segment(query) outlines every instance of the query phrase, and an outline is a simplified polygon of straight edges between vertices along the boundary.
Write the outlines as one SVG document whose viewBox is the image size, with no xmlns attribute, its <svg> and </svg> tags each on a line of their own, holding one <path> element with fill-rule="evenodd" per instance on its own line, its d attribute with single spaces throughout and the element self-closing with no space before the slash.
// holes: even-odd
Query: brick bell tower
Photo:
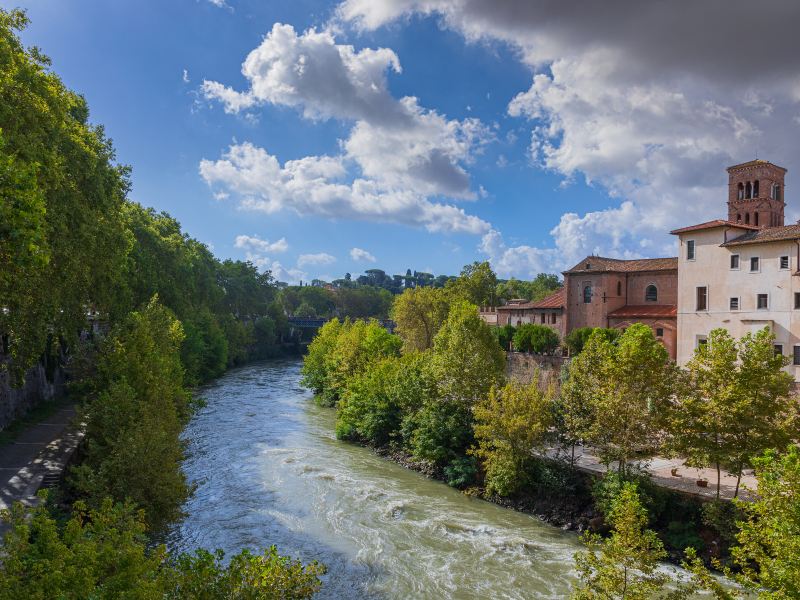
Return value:
<svg viewBox="0 0 800 600">
<path fill-rule="evenodd" d="M 729 180 L 728 221 L 767 228 L 784 225 L 784 178 L 787 170 L 764 160 L 754 160 L 727 168 Z"/>
</svg>

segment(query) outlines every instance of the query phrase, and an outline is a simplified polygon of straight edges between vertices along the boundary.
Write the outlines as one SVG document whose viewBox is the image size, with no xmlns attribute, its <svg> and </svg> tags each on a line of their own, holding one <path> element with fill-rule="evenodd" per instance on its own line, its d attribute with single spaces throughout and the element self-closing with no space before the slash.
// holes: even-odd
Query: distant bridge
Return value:
<svg viewBox="0 0 800 600">
<path fill-rule="evenodd" d="M 305 317 L 288 317 L 288 321 L 290 326 L 301 329 L 318 329 L 330 319 Z M 392 320 L 382 320 L 378 323 L 391 333 L 393 333 L 396 323 Z"/>
</svg>

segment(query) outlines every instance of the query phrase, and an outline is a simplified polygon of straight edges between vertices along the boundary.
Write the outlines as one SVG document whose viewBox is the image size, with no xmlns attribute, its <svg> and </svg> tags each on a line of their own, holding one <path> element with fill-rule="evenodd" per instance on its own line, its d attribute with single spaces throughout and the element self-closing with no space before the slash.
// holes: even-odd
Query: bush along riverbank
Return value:
<svg viewBox="0 0 800 600">
<path fill-rule="evenodd" d="M 485 500 L 536 515 L 559 527 L 585 532 L 586 545 L 600 552 L 595 532 L 607 536 L 610 544 L 619 544 L 621 537 L 613 514 L 627 514 L 627 525 L 649 540 L 648 555 L 686 565 L 695 573 L 705 572 L 697 557 L 721 570 L 733 569 L 749 582 L 764 582 L 748 565 L 759 559 L 743 552 L 743 523 L 759 521 L 744 502 L 704 502 L 655 486 L 646 474 L 638 472 L 632 463 L 648 440 L 677 438 L 671 424 L 686 422 L 673 416 L 683 405 L 675 397 L 692 389 L 647 326 L 633 325 L 613 341 L 601 333 L 590 337 L 584 349 L 560 379 L 535 376 L 529 385 L 503 379 L 504 354 L 489 327 L 479 318 L 476 306 L 455 297 L 427 347 L 417 335 L 412 346 L 384 330 L 377 322 L 328 322 L 311 344 L 303 368 L 303 383 L 314 391 L 319 404 L 336 408 L 336 437 L 369 446 L 381 455 Z M 588 438 L 613 468 L 600 480 L 577 471 L 569 464 L 570 447 Z M 780 362 L 774 361 L 768 334 L 745 339 L 748 359 L 758 363 L 768 382 L 770 373 L 777 374 L 772 390 L 779 393 L 783 380 Z M 554 445 L 562 447 L 564 460 L 537 458 Z"/>
</svg>

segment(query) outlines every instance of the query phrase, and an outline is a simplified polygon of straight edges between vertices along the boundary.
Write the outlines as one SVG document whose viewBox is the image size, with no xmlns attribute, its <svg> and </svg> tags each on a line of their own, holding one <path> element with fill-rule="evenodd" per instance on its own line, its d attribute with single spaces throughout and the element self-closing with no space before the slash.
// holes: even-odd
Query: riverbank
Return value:
<svg viewBox="0 0 800 600">
<path fill-rule="evenodd" d="M 535 489 L 527 490 L 512 497 L 487 494 L 485 487 L 473 486 L 460 490 L 464 494 L 512 510 L 536 517 L 542 522 L 565 531 L 571 531 L 579 534 L 588 531 L 604 534 L 609 531 L 603 513 L 597 507 L 593 489 L 602 479 L 601 473 L 583 472 L 558 460 L 538 457 L 539 477 L 550 481 Z M 687 545 L 693 545 L 708 566 L 713 566 L 713 560 L 728 561 L 728 544 L 721 534 L 712 527 L 702 522 L 702 506 L 708 502 L 701 498 L 692 498 L 675 491 L 659 488 L 653 482 L 648 486 L 640 477 L 640 485 L 644 484 L 643 494 L 656 513 L 650 525 L 664 542 L 671 563 L 681 565 Z M 417 460 L 407 452 L 387 447 L 377 447 L 361 444 L 381 457 L 439 482 L 446 483 L 445 471 L 425 461 Z"/>
</svg>

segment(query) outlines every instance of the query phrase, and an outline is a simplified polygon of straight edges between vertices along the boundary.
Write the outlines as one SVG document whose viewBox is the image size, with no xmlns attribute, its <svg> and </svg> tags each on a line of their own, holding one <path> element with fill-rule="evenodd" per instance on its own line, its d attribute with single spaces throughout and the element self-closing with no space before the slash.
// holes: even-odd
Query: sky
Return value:
<svg viewBox="0 0 800 600">
<path fill-rule="evenodd" d="M 116 146 L 118 161 L 133 167 L 131 199 L 175 216 L 190 235 L 207 244 L 219 258 L 248 259 L 285 282 L 329 280 L 375 267 L 392 274 L 415 270 L 454 275 L 473 260 L 489 260 L 499 276 L 528 279 L 540 272 L 560 272 L 590 254 L 626 258 L 675 255 L 674 228 L 726 216 L 726 167 L 760 157 L 787 168 L 787 224 L 800 218 L 793 190 L 800 163 L 800 35 L 800 3 L 793 0 L 705 0 L 701 2 L 557 0 L 140 0 L 133 2 L 78 0 L 0 1 L 2 8 L 25 7 L 32 22 L 21 39 L 43 50 L 67 86 L 88 98 L 92 122 L 103 125 Z"/>
</svg>

